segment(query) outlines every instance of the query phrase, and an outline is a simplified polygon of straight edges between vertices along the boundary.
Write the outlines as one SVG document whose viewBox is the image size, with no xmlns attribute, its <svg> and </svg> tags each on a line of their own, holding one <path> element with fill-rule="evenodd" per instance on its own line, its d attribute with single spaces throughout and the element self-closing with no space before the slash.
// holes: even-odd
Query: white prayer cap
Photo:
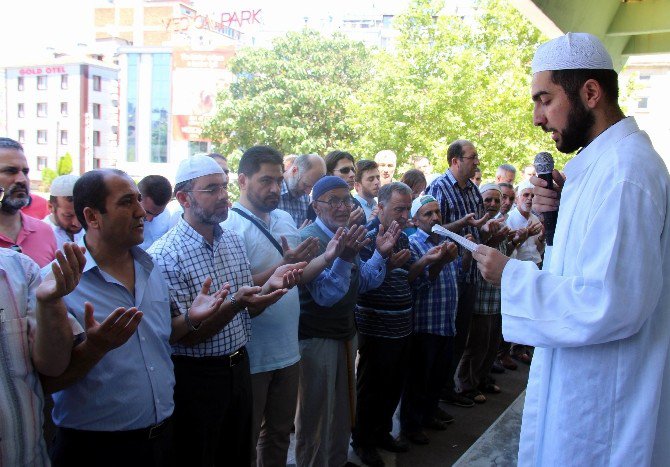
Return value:
<svg viewBox="0 0 670 467">
<path fill-rule="evenodd" d="M 76 181 L 80 178 L 76 175 L 69 174 L 67 175 L 62 175 L 55 178 L 52 182 L 50 190 L 50 195 L 56 197 L 62 196 L 63 197 L 73 197 L 73 188 Z"/>
<path fill-rule="evenodd" d="M 181 161 L 177 170 L 175 183 L 177 184 L 200 177 L 213 174 L 224 174 L 223 170 L 215 160 L 205 155 L 195 155 Z"/>
<path fill-rule="evenodd" d="M 528 180 L 524 180 L 517 188 L 517 194 L 520 194 L 523 190 L 528 189 L 533 189 L 534 187 L 534 185 Z"/>
<path fill-rule="evenodd" d="M 481 185 L 479 188 L 480 193 L 482 194 L 487 191 L 492 190 L 498 191 L 498 192 L 502 194 L 502 192 L 500 188 L 497 184 L 493 183 L 486 183 L 488 184 Z"/>
<path fill-rule="evenodd" d="M 423 195 L 416 198 L 411 205 L 410 216 L 413 217 L 415 216 L 422 206 L 431 202 L 438 202 L 433 196 L 429 195 Z"/>
<path fill-rule="evenodd" d="M 531 66 L 533 74 L 543 71 L 548 71 L 574 69 L 604 69 L 613 70 L 612 59 L 600 40 L 594 35 L 587 33 L 568 33 L 563 36 L 551 40 L 539 46 L 533 58 Z"/>
</svg>

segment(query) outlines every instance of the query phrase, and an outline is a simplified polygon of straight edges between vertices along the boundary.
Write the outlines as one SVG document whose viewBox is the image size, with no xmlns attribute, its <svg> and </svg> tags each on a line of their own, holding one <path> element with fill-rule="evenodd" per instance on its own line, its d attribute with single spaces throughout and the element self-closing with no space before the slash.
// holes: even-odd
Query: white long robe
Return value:
<svg viewBox="0 0 670 467">
<path fill-rule="evenodd" d="M 565 166 L 567 178 L 561 201 L 551 263 L 547 271 L 539 271 L 533 263 L 510 260 L 503 271 L 502 284 L 503 333 L 506 340 L 536 346 L 526 396 L 519 451 L 519 465 L 554 466 L 651 465 L 670 466 L 670 215 L 670 181 L 667 169 L 645 133 L 639 130 L 633 118 L 627 118 L 610 127 Z"/>
</svg>

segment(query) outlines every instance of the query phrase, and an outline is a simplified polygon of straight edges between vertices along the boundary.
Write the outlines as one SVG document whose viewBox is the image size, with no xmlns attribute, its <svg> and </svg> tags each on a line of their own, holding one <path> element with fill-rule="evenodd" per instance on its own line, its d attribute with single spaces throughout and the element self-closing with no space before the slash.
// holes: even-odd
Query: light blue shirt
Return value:
<svg viewBox="0 0 670 467">
<path fill-rule="evenodd" d="M 359 201 L 364 211 L 365 215 L 366 222 L 371 221 L 372 211 L 377 205 L 377 200 L 373 197 L 371 204 L 361 196 L 357 194 L 358 195 L 354 195 L 354 198 Z"/>
<path fill-rule="evenodd" d="M 305 285 L 316 303 L 322 306 L 332 306 L 344 297 L 349 290 L 352 264 L 337 257 L 330 268 L 326 268 L 314 279 Z M 358 292 L 363 293 L 380 286 L 384 280 L 386 271 L 386 261 L 376 249 L 371 258 L 366 262 L 360 262 Z M 319 228 L 331 238 L 335 235 L 317 216 L 315 222 Z"/>
<path fill-rule="evenodd" d="M 168 287 L 159 269 L 155 267 L 151 257 L 138 247 L 132 247 L 131 252 L 134 259 L 135 279 L 134 296 L 117 280 L 100 269 L 87 249 L 86 264 L 77 288 L 64 298 L 68 310 L 84 330 L 84 301 L 92 302 L 94 309 L 94 317 L 99 324 L 118 307 L 136 307 L 144 313 L 137 330 L 125 344 L 109 352 L 81 379 L 69 387 L 53 395 L 54 403 L 53 418 L 56 426 L 91 431 L 122 431 L 144 428 L 160 422 L 172 414 L 174 408 L 173 389 L 175 382 L 169 340 L 171 332 L 171 320 Z"/>
<path fill-rule="evenodd" d="M 150 221 L 144 221 L 144 241 L 139 247 L 146 251 L 151 245 L 168 231 L 171 227 L 171 214 L 166 208 L 162 213 L 155 217 Z"/>
<path fill-rule="evenodd" d="M 259 315 L 251 319 L 252 336 L 247 345 L 252 374 L 274 370 L 287 367 L 299 361 L 300 357 L 298 339 L 298 330 L 300 307 L 298 288 L 294 287 L 276 303 L 268 307 Z M 222 227 L 236 232 L 242 237 L 247 253 L 252 274 L 257 274 L 278 265 L 283 257 L 257 226 L 237 213 L 231 210 L 226 221 L 221 224 Z M 248 214 L 266 228 L 281 246 L 281 236 L 285 237 L 290 247 L 295 248 L 300 242 L 300 234 L 291 215 L 279 209 L 275 209 L 270 214 L 269 225 L 236 201 L 233 206 Z"/>
</svg>

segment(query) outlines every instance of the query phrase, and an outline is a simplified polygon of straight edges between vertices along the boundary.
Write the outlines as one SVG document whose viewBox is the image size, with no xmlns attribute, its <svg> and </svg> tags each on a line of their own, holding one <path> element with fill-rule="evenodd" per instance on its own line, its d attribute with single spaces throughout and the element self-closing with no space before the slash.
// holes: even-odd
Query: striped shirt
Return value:
<svg viewBox="0 0 670 467">
<path fill-rule="evenodd" d="M 0 465 L 5 466 L 25 465 L 40 466 L 49 465 L 49 459 L 42 434 L 44 398 L 38 376 L 33 367 L 31 353 L 36 323 L 35 308 L 35 292 L 40 282 L 39 266 L 27 257 L 8 249 L 0 249 L 0 458 Z"/>
<path fill-rule="evenodd" d="M 355 314 L 358 331 L 362 334 L 375 337 L 398 338 L 410 335 L 412 331 L 412 292 L 408 279 L 408 270 L 416 258 L 412 257 L 407 263 L 386 273 L 383 283 L 378 287 L 358 296 Z M 371 241 L 360 252 L 361 260 L 368 261 L 374 253 L 376 248 L 375 240 L 378 232 L 378 228 L 368 232 L 367 237 Z M 394 254 L 403 249 L 409 249 L 409 240 L 405 234 L 401 233 L 393 249 Z"/>
<path fill-rule="evenodd" d="M 426 280 L 422 282 L 414 281 L 417 285 L 414 289 L 415 296 L 414 311 L 414 333 L 425 333 L 443 336 L 455 336 L 455 320 L 458 302 L 458 295 L 456 265 L 456 261 L 452 261 L 444 266 L 437 278 L 431 281 L 428 277 L 429 273 L 429 266 L 424 270 L 423 275 Z M 420 229 L 409 237 L 410 248 L 414 257 L 421 257 L 429 250 L 439 244 L 433 243 L 427 233 Z"/>
<path fill-rule="evenodd" d="M 168 284 L 172 316 L 184 314 L 200 291 L 203 283 L 209 276 L 212 280 L 211 291 L 219 290 L 227 281 L 231 287 L 230 293 L 234 295 L 241 286 L 253 285 L 249 262 L 243 242 L 236 232 L 216 226 L 212 246 L 182 218 L 175 226 L 152 245 L 148 251 L 162 272 Z M 250 314 L 245 310 L 236 315 L 226 326 L 215 335 L 195 346 L 174 345 L 174 354 L 192 357 L 201 357 L 222 356 L 235 352 L 246 344 L 251 334 Z"/>
<path fill-rule="evenodd" d="M 296 227 L 300 228 L 302 224 L 308 217 L 311 200 L 309 195 L 305 194 L 298 197 L 294 197 L 289 190 L 285 179 L 282 183 L 278 208 L 289 213 L 296 223 Z"/>
<path fill-rule="evenodd" d="M 434 197 L 440 206 L 443 224 L 449 224 L 458 221 L 470 213 L 474 213 L 476 219 L 481 218 L 485 213 L 482 197 L 477 187 L 472 181 L 468 180 L 465 188 L 461 188 L 449 168 L 445 174 L 437 177 L 424 192 Z M 477 279 L 477 271 L 476 264 L 473 260 L 469 271 L 459 271 L 459 282 L 475 283 Z M 472 234 L 476 243 L 482 243 L 479 229 L 471 226 L 467 226 L 458 233 L 461 235 Z M 463 254 L 463 249 L 459 246 L 459 255 Z"/>
</svg>

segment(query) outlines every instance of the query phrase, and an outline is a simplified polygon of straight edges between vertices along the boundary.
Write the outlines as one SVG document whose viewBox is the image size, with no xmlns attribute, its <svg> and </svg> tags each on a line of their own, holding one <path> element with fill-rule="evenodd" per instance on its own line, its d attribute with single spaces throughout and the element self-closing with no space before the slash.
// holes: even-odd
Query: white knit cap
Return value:
<svg viewBox="0 0 670 467">
<path fill-rule="evenodd" d="M 415 199 L 412 203 L 410 213 L 410 217 L 414 217 L 421 207 L 428 203 L 437 201 L 433 196 L 429 195 L 421 195 Z"/>
<path fill-rule="evenodd" d="M 480 193 L 482 194 L 487 191 L 491 190 L 495 190 L 502 194 L 501 188 L 496 184 L 494 183 L 486 183 L 488 184 L 481 185 L 479 188 Z"/>
<path fill-rule="evenodd" d="M 62 175 L 55 178 L 52 182 L 50 189 L 50 195 L 56 197 L 73 197 L 73 188 L 76 182 L 80 177 L 76 175 L 69 174 L 67 175 Z"/>
<path fill-rule="evenodd" d="M 534 187 L 534 185 L 528 180 L 524 180 L 517 188 L 517 194 L 521 193 L 523 190 L 528 189 L 533 189 Z"/>
<path fill-rule="evenodd" d="M 205 155 L 195 155 L 181 161 L 177 170 L 175 182 L 177 184 L 200 177 L 213 174 L 224 174 L 223 170 L 215 160 Z"/>
<path fill-rule="evenodd" d="M 596 36 L 588 33 L 568 33 L 563 36 L 558 37 L 539 46 L 532 61 L 531 66 L 533 74 L 544 71 L 548 71 L 572 69 L 604 69 L 613 70 L 612 59 L 602 43 Z"/>
</svg>

